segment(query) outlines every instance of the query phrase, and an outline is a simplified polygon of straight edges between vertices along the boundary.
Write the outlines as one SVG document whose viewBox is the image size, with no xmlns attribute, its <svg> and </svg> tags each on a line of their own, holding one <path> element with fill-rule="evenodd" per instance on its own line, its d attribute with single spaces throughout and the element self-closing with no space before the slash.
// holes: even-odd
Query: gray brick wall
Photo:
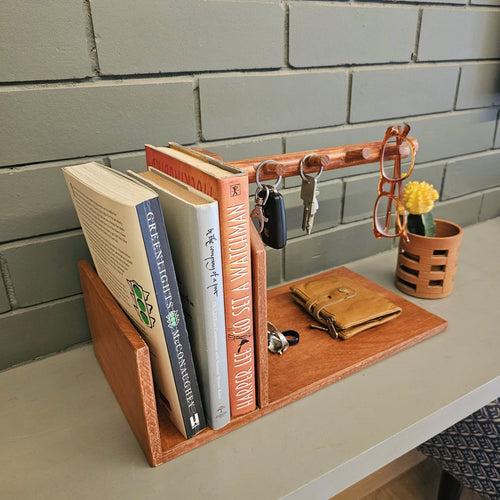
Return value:
<svg viewBox="0 0 500 500">
<path fill-rule="evenodd" d="M 500 216 L 500 132 L 498 120 L 500 101 L 500 5 L 498 0 L 379 0 L 370 3 L 296 0 L 164 0 L 53 0 L 44 3 L 4 0 L 0 37 L 0 200 L 0 369 L 89 340 L 75 262 L 89 256 L 59 168 L 93 158 L 119 170 L 144 168 L 143 144 L 175 141 L 209 148 L 229 160 L 379 139 L 389 123 L 408 120 L 421 144 L 415 178 L 431 181 L 442 194 L 435 214 L 465 225 Z M 283 251 L 268 249 L 268 281 L 271 285 L 391 248 L 392 241 L 372 239 L 369 220 L 376 188 L 377 164 L 323 173 L 320 184 L 320 208 L 312 236 L 302 234 L 298 178 L 286 179 L 283 190 L 287 207 L 289 243 Z"/>
</svg>

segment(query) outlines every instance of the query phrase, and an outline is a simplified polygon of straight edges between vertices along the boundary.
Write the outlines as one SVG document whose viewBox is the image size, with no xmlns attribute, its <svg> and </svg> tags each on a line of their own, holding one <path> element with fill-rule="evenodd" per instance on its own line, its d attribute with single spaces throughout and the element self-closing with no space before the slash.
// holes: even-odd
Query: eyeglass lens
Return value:
<svg viewBox="0 0 500 500">
<path fill-rule="evenodd" d="M 399 180 L 405 178 L 410 174 L 413 167 L 413 157 L 410 145 L 407 139 L 401 139 L 395 136 L 391 136 L 387 141 L 383 150 L 382 169 L 382 173 L 385 178 L 389 180 Z M 398 148 L 401 154 L 398 159 L 388 159 L 391 150 L 394 151 L 394 148 Z"/>
<path fill-rule="evenodd" d="M 375 227 L 380 234 L 389 237 L 395 237 L 400 234 L 405 222 L 401 204 L 397 198 L 394 198 L 387 194 L 383 194 L 378 197 L 375 205 L 374 218 Z"/>
</svg>

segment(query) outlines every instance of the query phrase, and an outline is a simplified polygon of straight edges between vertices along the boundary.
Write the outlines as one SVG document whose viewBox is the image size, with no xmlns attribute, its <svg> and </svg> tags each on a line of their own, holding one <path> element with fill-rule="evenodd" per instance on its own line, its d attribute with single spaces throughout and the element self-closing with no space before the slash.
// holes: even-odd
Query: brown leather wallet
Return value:
<svg viewBox="0 0 500 500">
<path fill-rule="evenodd" d="M 384 323 L 397 317 L 401 312 L 401 308 L 392 303 L 382 295 L 361 286 L 351 279 L 343 277 L 339 278 L 327 277 L 326 278 L 314 279 L 290 288 L 294 300 L 302 306 L 309 314 L 326 327 L 332 337 L 346 339 L 360 332 Z"/>
</svg>

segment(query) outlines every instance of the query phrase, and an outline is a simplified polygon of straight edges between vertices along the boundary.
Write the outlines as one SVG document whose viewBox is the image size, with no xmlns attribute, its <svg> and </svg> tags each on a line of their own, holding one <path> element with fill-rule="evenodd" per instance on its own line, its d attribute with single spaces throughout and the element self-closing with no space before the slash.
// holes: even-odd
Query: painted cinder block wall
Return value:
<svg viewBox="0 0 500 500">
<path fill-rule="evenodd" d="M 3 1 L 0 10 L 0 270 L 0 369 L 70 347 L 89 339 L 75 261 L 89 256 L 60 171 L 61 166 L 95 159 L 119 170 L 143 168 L 143 143 L 161 144 L 171 140 L 212 149 L 229 160 L 379 139 L 388 123 L 409 120 L 421 145 L 415 177 L 432 181 L 443 197 L 435 212 L 465 225 L 500 215 L 500 132 L 497 121 L 500 102 L 500 5 L 497 0 L 450 0 L 420 2 L 288 1 L 49 0 L 42 2 Z M 320 208 L 312 236 L 307 237 L 299 230 L 300 210 L 298 179 L 286 179 L 284 192 L 289 219 L 289 243 L 284 251 L 269 251 L 269 282 L 274 284 L 388 249 L 392 242 L 372 239 L 369 219 L 376 188 L 376 164 L 322 175 Z"/>
</svg>

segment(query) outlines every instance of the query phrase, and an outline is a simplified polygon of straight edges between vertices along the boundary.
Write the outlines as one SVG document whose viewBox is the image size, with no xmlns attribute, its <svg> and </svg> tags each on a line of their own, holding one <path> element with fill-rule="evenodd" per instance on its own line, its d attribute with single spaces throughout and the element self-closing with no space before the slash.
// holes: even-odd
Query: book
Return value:
<svg viewBox="0 0 500 500">
<path fill-rule="evenodd" d="M 148 344 L 155 383 L 168 411 L 172 422 L 186 438 L 192 437 L 206 426 L 204 413 L 169 245 L 162 213 L 158 197 L 154 191 L 103 165 L 94 162 L 62 168 L 64 175 L 98 274 L 120 305 L 133 321 Z"/>
<path fill-rule="evenodd" d="M 217 201 L 188 185 L 168 176 L 149 166 L 149 171 L 136 173 L 131 171 L 126 172 L 153 190 L 158 194 L 164 217 L 172 254 L 191 345 L 199 377 L 199 381 L 208 425 L 214 429 L 218 429 L 230 422 L 230 415 L 225 328 L 224 302 L 218 207 Z"/>
<path fill-rule="evenodd" d="M 218 201 L 222 257 L 226 336 L 230 407 L 232 418 L 254 410 L 256 406 L 255 373 L 252 294 L 249 228 L 250 221 L 249 210 L 248 177 L 242 170 L 226 165 L 199 152 L 171 143 L 166 147 L 157 147 L 146 145 L 146 164 L 155 168 L 193 187 Z"/>
</svg>

